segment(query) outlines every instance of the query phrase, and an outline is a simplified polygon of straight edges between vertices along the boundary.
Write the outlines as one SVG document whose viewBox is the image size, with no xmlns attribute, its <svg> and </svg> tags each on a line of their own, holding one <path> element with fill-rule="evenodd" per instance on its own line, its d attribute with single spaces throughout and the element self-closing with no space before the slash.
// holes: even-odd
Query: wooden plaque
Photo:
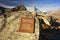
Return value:
<svg viewBox="0 0 60 40">
<path fill-rule="evenodd" d="M 19 30 L 20 32 L 24 32 L 33 33 L 34 31 L 34 18 L 22 18 L 21 20 L 21 24 Z"/>
</svg>

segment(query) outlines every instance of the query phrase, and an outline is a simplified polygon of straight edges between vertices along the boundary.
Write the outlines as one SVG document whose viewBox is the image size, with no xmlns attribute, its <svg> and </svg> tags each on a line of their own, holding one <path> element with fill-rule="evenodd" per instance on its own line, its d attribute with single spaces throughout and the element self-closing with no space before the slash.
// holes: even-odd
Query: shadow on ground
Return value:
<svg viewBox="0 0 60 40">
<path fill-rule="evenodd" d="M 44 23 L 42 19 L 39 19 L 39 21 L 40 25 L 39 23 L 40 27 L 39 30 L 40 28 L 39 33 L 39 40 L 60 40 L 60 30 L 58 29 L 52 28 L 54 29 L 49 28 L 47 29 L 43 29 L 41 24 L 43 24 Z M 50 21 L 52 27 L 56 27 L 60 26 L 60 23 L 53 21 L 52 17 L 51 19 L 51 23 Z"/>
</svg>

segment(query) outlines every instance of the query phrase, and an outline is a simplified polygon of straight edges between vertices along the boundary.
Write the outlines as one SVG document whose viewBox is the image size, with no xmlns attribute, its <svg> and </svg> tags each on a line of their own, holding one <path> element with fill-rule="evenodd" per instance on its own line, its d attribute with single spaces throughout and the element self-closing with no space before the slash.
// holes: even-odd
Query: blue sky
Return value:
<svg viewBox="0 0 60 40">
<path fill-rule="evenodd" d="M 26 6 L 30 6 L 34 5 L 35 6 L 39 9 L 43 11 L 47 11 L 56 9 L 60 9 L 60 0 L 0 0 L 0 7 L 1 5 L 9 7 L 11 6 L 12 7 L 22 4 L 24 4 Z"/>
</svg>

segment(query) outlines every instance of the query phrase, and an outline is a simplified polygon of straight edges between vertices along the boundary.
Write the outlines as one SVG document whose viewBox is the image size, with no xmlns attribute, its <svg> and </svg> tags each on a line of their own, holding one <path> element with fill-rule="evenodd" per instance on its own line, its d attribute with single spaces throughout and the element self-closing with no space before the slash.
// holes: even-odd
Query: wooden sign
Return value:
<svg viewBox="0 0 60 40">
<path fill-rule="evenodd" d="M 24 32 L 33 33 L 34 31 L 34 18 L 22 18 L 21 20 L 21 24 L 19 30 L 20 32 Z"/>
</svg>

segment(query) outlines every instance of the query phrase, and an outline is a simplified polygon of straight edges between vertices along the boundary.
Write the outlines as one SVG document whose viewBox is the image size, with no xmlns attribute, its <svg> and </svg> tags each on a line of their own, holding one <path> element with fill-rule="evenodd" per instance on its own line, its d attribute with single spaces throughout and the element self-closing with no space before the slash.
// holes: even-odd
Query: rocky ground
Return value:
<svg viewBox="0 0 60 40">
<path fill-rule="evenodd" d="M 8 17 L 4 19 L 6 19 L 5 26 L 6 27 L 2 27 L 2 30 L 0 32 L 0 40 L 38 40 L 39 38 L 39 22 L 37 17 L 33 17 L 30 12 L 26 11 L 20 11 L 16 12 L 10 12 L 14 15 L 12 15 Z M 19 30 L 21 19 L 22 17 L 35 18 L 35 32 L 33 33 L 27 33 L 19 32 Z"/>
<path fill-rule="evenodd" d="M 59 36 L 59 33 L 60 31 L 59 30 L 60 30 L 60 26 L 59 25 L 60 24 L 60 19 L 57 19 L 56 17 L 51 18 L 53 19 L 53 21 L 52 22 L 55 23 L 54 26 L 51 26 L 51 27 L 55 27 L 55 29 L 59 29 L 59 30 L 54 30 L 54 29 L 45 29 L 45 27 L 48 27 L 48 25 L 46 25 L 44 26 L 44 29 L 40 29 L 40 24 L 39 24 L 40 22 L 37 17 L 32 16 L 31 12 L 28 11 L 15 11 L 15 12 L 10 12 L 10 13 L 7 13 L 7 17 L 4 17 L 3 15 L 0 15 L 0 40 L 38 40 L 38 39 L 42 38 L 41 40 L 43 39 L 43 40 L 45 40 L 45 39 L 47 40 L 52 38 L 57 38 L 58 39 L 60 36 Z M 24 32 L 19 32 L 19 28 L 21 23 L 21 19 L 22 17 L 26 17 L 26 18 L 35 18 L 35 32 L 34 33 L 24 33 Z M 57 27 L 55 27 L 56 24 L 59 23 Z M 56 35 L 56 37 L 54 37 Z M 43 22 L 41 21 L 41 22 Z M 40 32 L 40 31 L 42 31 Z M 40 33 L 42 33 L 40 34 Z M 6 14 L 6 13 L 5 13 Z M 53 21 L 54 21 L 54 22 Z M 57 35 L 58 34 L 58 35 Z M 58 37 L 57 36 L 58 36 Z M 44 39 L 43 39 L 44 38 Z"/>
<path fill-rule="evenodd" d="M 44 29 L 42 28 L 40 30 L 40 37 L 41 39 L 39 40 L 60 40 L 60 20 L 59 22 L 60 18 L 52 17 L 51 20 L 51 26 L 50 27 L 46 26 L 49 27 Z M 39 26 L 42 27 L 43 27 L 44 26 Z M 46 27 L 45 25 L 44 27 Z"/>
</svg>

